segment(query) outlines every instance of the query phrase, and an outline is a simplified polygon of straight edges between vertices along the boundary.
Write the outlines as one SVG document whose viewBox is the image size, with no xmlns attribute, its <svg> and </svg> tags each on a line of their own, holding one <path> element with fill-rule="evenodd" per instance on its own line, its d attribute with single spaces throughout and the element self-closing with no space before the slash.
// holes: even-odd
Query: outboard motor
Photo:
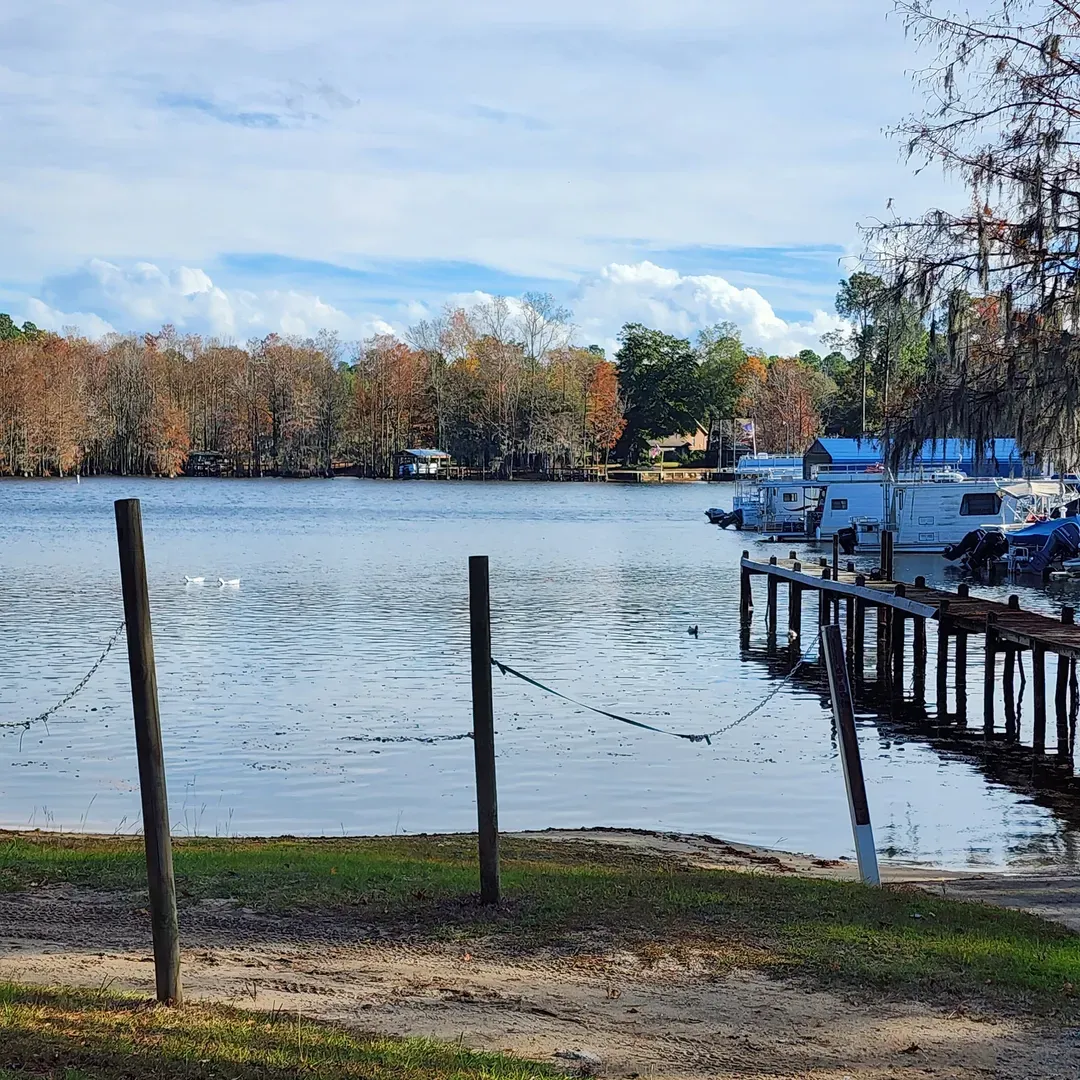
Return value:
<svg viewBox="0 0 1080 1080">
<path fill-rule="evenodd" d="M 967 556 L 966 563 L 968 567 L 980 570 L 988 568 L 1008 551 L 1008 541 L 1004 534 L 998 531 L 992 531 L 976 530 L 984 534 Z"/>
<path fill-rule="evenodd" d="M 741 530 L 743 527 L 743 513 L 742 509 L 736 509 L 730 512 L 719 509 L 712 509 L 705 511 L 711 523 L 717 525 L 723 529 L 733 526 Z"/>
<path fill-rule="evenodd" d="M 966 555 L 974 549 L 986 533 L 984 529 L 976 529 L 965 535 L 958 543 L 946 546 L 943 552 L 944 557 L 951 561 L 955 561 Z"/>
<path fill-rule="evenodd" d="M 854 554 L 856 549 L 858 536 L 857 531 L 854 527 L 848 527 L 840 528 L 836 534 L 841 552 L 846 555 L 850 555 Z"/>
</svg>

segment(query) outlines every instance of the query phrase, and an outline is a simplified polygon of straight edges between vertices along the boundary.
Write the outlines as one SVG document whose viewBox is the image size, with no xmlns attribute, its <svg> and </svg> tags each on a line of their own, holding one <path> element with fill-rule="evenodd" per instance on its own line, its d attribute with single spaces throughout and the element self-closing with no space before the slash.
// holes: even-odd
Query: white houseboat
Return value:
<svg viewBox="0 0 1080 1080">
<path fill-rule="evenodd" d="M 891 527 L 895 533 L 894 550 L 898 552 L 942 553 L 947 547 L 958 543 L 970 532 L 978 528 L 1014 529 L 1065 512 L 1068 503 L 1076 498 L 1075 490 L 1065 482 L 1046 480 L 1008 480 L 992 478 L 969 479 L 954 473 L 935 474 L 928 480 L 901 480 L 888 483 L 890 512 L 887 516 L 869 515 L 853 520 L 861 549 L 880 548 L 880 534 L 883 527 Z"/>
</svg>

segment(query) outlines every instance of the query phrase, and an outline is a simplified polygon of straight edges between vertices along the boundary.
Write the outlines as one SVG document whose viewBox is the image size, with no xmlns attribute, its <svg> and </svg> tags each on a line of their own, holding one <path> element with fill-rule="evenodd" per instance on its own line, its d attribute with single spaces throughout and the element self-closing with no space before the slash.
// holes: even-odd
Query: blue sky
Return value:
<svg viewBox="0 0 1080 1080">
<path fill-rule="evenodd" d="M 550 290 L 574 309 L 580 340 L 610 343 L 621 323 L 632 318 L 685 334 L 723 317 L 737 321 L 748 341 L 776 352 L 811 345 L 836 322 L 830 307 L 838 278 L 853 267 L 860 244 L 856 223 L 882 213 L 889 198 L 910 211 L 954 197 L 937 176 L 913 177 L 881 130 L 917 105 L 906 73 L 916 61 L 887 0 L 774 0 L 768 6 L 728 0 L 552 0 L 543 5 L 512 0 L 398 0 L 392 5 L 362 0 L 184 0 L 8 1 L 0 18 L 0 101 L 6 136 L 0 149 L 0 307 L 54 329 L 72 325 L 90 333 L 153 329 L 163 321 L 240 341 L 272 330 L 309 335 L 324 325 L 350 339 L 404 327 L 447 303 L 467 303 L 484 294 Z"/>
</svg>

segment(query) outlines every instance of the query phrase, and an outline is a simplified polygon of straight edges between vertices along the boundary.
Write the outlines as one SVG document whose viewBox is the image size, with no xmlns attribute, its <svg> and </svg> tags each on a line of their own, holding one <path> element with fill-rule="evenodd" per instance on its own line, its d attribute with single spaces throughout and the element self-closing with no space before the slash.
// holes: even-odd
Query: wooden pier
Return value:
<svg viewBox="0 0 1080 1080">
<path fill-rule="evenodd" d="M 745 550 L 741 562 L 740 623 L 744 641 L 748 643 L 754 608 L 752 581 L 757 575 L 767 578 L 765 625 L 770 641 L 775 643 L 779 623 L 778 604 L 782 584 L 787 586 L 787 644 L 801 653 L 811 641 L 802 631 L 802 599 L 807 592 L 816 593 L 818 626 L 839 622 L 846 631 L 846 654 L 853 683 L 858 688 L 866 681 L 867 657 L 866 625 L 869 611 L 874 613 L 873 678 L 886 696 L 902 701 L 907 693 L 906 674 L 910 663 L 912 699 L 917 703 L 925 701 L 928 654 L 927 622 L 935 624 L 935 696 L 939 721 L 967 718 L 969 638 L 981 636 L 983 729 L 988 736 L 995 734 L 998 687 L 1004 689 L 1006 738 L 1019 739 L 1015 684 L 1021 654 L 1029 653 L 1033 690 L 1032 750 L 1046 753 L 1048 706 L 1054 710 L 1056 754 L 1072 756 L 1078 710 L 1077 661 L 1080 657 L 1080 631 L 1073 608 L 1063 608 L 1060 620 L 1021 609 L 1017 595 L 1003 603 L 970 595 L 965 584 L 955 592 L 929 587 L 921 576 L 911 583 L 893 580 L 892 535 L 884 532 L 880 571 L 869 576 L 856 572 L 854 563 L 841 564 L 835 542 L 832 560 L 802 561 L 793 550 L 787 559 L 753 560 Z M 1047 686 L 1047 656 L 1057 656 L 1050 695 Z M 953 692 L 953 709 L 949 709 L 950 685 Z M 846 607 L 841 624 L 841 605 Z"/>
</svg>

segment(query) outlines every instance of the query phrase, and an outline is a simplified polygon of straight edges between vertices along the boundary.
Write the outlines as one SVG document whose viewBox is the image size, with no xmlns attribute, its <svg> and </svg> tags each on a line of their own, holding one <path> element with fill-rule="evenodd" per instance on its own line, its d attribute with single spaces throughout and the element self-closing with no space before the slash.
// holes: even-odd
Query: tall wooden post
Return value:
<svg viewBox="0 0 1080 1080">
<path fill-rule="evenodd" d="M 740 630 L 746 633 L 750 629 L 753 607 L 751 584 L 751 575 L 749 571 L 741 568 L 740 587 Z M 749 550 L 744 550 L 741 557 L 745 560 L 749 559 Z"/>
<path fill-rule="evenodd" d="M 116 500 L 114 507 L 118 543 L 139 775 L 152 932 L 157 1001 L 180 1005 L 183 999 L 180 970 L 180 944 L 166 784 L 140 505 L 137 499 Z"/>
<path fill-rule="evenodd" d="M 983 719 L 985 737 L 993 737 L 995 726 L 996 666 L 996 656 L 998 645 L 998 635 L 994 613 L 990 612 L 986 616 L 986 623 L 984 639 Z"/>
<path fill-rule="evenodd" d="M 882 555 L 882 570 L 884 581 L 894 581 L 894 533 L 890 530 L 886 529 L 881 531 Z"/>
<path fill-rule="evenodd" d="M 1006 740 L 1015 741 L 1018 737 L 1015 685 L 1016 646 L 1007 642 L 1004 646 L 1003 687 L 1006 728 Z"/>
<path fill-rule="evenodd" d="M 838 580 L 839 570 L 840 553 L 839 536 L 835 532 L 832 541 L 832 568 L 834 580 Z"/>
<path fill-rule="evenodd" d="M 822 628 L 822 652 L 828 677 L 831 700 L 840 743 L 842 764 L 849 804 L 860 877 L 865 884 L 880 885 L 880 878 L 859 749 L 850 687 L 844 662 L 842 641 L 838 626 L 830 625 Z"/>
<path fill-rule="evenodd" d="M 966 631 L 957 628 L 955 636 L 955 678 L 956 710 L 958 721 L 966 724 L 967 710 L 967 673 L 968 635 Z M 969 595 L 969 586 L 965 583 L 960 583 L 957 588 L 957 596 L 958 600 L 966 599 Z"/>
<path fill-rule="evenodd" d="M 801 620 L 802 598 L 802 586 L 795 582 L 789 582 L 789 600 L 788 604 L 789 620 L 789 644 L 801 651 Z M 797 572 L 801 571 L 801 564 L 796 560 L 792 568 Z"/>
<path fill-rule="evenodd" d="M 766 610 L 767 634 L 770 639 L 775 639 L 777 630 L 777 604 L 778 580 L 775 575 L 769 574 L 767 578 L 767 606 Z M 777 558 L 774 556 L 769 559 L 771 565 L 777 566 Z"/>
<path fill-rule="evenodd" d="M 498 904 L 500 896 L 499 845 L 491 661 L 489 561 L 487 556 L 471 556 L 469 561 L 470 630 L 474 755 L 476 779 L 481 903 Z"/>
<path fill-rule="evenodd" d="M 1033 748 L 1036 753 L 1045 753 L 1046 739 L 1046 696 L 1045 673 L 1045 648 L 1035 643 L 1032 649 L 1033 680 L 1034 686 L 1033 699 Z"/>
<path fill-rule="evenodd" d="M 915 615 L 912 619 L 913 637 L 913 692 L 915 701 L 920 705 L 925 705 L 926 688 L 927 646 L 926 619 Z"/>
<path fill-rule="evenodd" d="M 830 624 L 831 620 L 831 596 L 823 585 L 830 580 L 830 572 L 828 567 L 823 567 L 821 578 L 823 584 L 822 588 L 818 592 L 819 604 L 819 626 L 825 626 Z"/>
<path fill-rule="evenodd" d="M 942 600 L 939 605 L 937 623 L 936 682 L 936 707 L 939 725 L 948 721 L 948 696 L 947 692 L 948 682 L 949 616 L 949 600 Z"/>
<path fill-rule="evenodd" d="M 1057 753 L 1061 756 L 1070 756 L 1070 737 L 1068 707 L 1068 694 L 1070 661 L 1065 655 L 1058 655 L 1055 703 L 1057 734 Z M 1064 606 L 1061 613 L 1061 620 L 1064 625 L 1073 625 L 1075 621 L 1075 608 Z"/>
<path fill-rule="evenodd" d="M 905 681 L 904 677 L 905 655 L 905 614 L 900 608 L 893 608 L 891 613 L 892 684 L 894 693 L 898 699 L 902 699 L 904 695 Z M 894 595 L 901 598 L 906 596 L 906 588 L 901 582 L 895 586 Z"/>
<path fill-rule="evenodd" d="M 855 669 L 856 678 L 862 679 L 866 666 L 866 601 L 860 596 L 856 596 L 851 598 L 854 607 L 853 616 L 854 624 L 851 635 L 853 643 L 851 650 L 852 665 Z M 866 574 L 856 574 L 854 583 L 861 589 L 866 589 Z"/>
</svg>

